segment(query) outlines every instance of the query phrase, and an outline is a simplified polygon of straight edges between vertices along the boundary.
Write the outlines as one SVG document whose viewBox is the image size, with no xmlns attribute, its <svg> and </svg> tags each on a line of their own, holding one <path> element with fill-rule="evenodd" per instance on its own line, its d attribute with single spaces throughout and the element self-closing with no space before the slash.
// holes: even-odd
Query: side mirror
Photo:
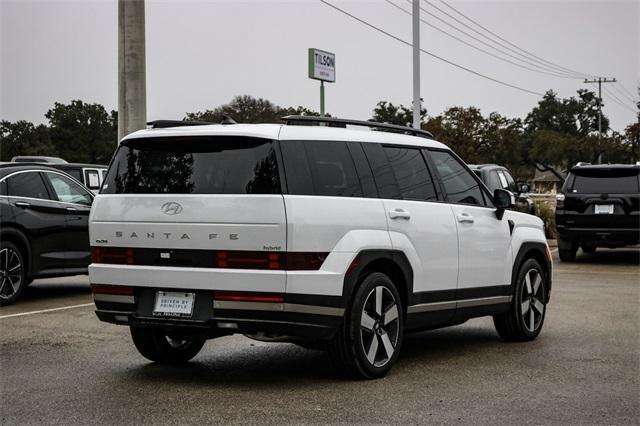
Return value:
<svg viewBox="0 0 640 426">
<path fill-rule="evenodd" d="M 514 205 L 514 199 L 513 194 L 509 191 L 502 189 L 496 189 L 494 192 L 494 201 L 496 208 L 496 216 L 500 221 L 504 215 L 504 211 Z"/>
<path fill-rule="evenodd" d="M 530 192 L 530 188 L 528 184 L 524 183 L 519 185 L 519 192 L 522 193 L 526 193 Z"/>
</svg>

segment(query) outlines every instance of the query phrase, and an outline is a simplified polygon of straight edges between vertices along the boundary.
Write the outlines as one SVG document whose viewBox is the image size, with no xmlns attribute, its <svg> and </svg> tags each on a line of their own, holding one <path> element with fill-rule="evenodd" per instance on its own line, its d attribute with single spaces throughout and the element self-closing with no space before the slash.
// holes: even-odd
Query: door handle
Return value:
<svg viewBox="0 0 640 426">
<path fill-rule="evenodd" d="M 14 203 L 15 205 L 15 206 L 23 208 L 28 208 L 32 205 L 31 204 L 27 202 L 18 201 Z"/>
<path fill-rule="evenodd" d="M 396 208 L 389 211 L 389 217 L 392 219 L 402 219 L 409 220 L 411 216 L 409 212 L 403 209 L 399 208 Z"/>
<path fill-rule="evenodd" d="M 463 223 L 474 223 L 474 217 L 468 213 L 464 212 L 459 214 L 458 213 L 457 218 L 458 222 Z"/>
</svg>

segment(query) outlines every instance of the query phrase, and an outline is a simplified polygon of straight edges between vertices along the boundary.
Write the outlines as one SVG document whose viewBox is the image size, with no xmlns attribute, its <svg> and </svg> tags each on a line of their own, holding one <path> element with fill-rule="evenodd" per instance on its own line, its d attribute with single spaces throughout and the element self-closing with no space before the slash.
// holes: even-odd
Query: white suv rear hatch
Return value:
<svg viewBox="0 0 640 426">
<path fill-rule="evenodd" d="M 100 195 L 96 198 L 91 214 L 90 237 L 92 246 L 144 249 L 145 263 L 131 262 L 136 266 L 92 264 L 90 269 L 92 282 L 103 284 L 123 284 L 145 286 L 158 286 L 236 290 L 251 289 L 256 290 L 256 282 L 247 282 L 247 270 L 242 271 L 242 279 L 237 279 L 233 264 L 221 259 L 211 259 L 211 265 L 207 264 L 206 256 L 243 259 L 243 252 L 286 252 L 286 217 L 276 156 L 276 145 L 273 139 L 241 136 L 222 135 L 218 136 L 172 136 L 136 138 L 124 141 L 114 157 Z M 284 292 L 286 278 L 284 270 L 270 270 L 258 266 L 255 271 L 265 291 Z M 246 262 L 257 261 L 248 256 Z M 224 263 L 225 269 L 215 268 Z M 202 268 L 202 261 L 210 268 Z M 190 274 L 184 274 L 186 268 L 190 269 Z M 187 275 L 190 282 L 182 282 Z M 117 266 L 119 274 L 112 273 Z"/>
</svg>

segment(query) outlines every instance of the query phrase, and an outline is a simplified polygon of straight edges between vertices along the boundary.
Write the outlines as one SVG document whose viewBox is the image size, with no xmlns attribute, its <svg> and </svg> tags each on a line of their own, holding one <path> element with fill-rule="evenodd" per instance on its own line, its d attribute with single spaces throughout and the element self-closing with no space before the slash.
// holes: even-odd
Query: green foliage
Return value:
<svg viewBox="0 0 640 426">
<path fill-rule="evenodd" d="M 383 101 L 379 101 L 373 111 L 373 115 L 370 121 L 386 123 L 405 126 L 412 126 L 413 120 L 413 111 L 412 107 L 407 107 L 403 105 L 399 105 L 397 106 L 389 102 Z M 421 109 L 421 122 L 425 117 L 427 112 L 426 109 Z"/>
<path fill-rule="evenodd" d="M 548 239 L 553 239 L 557 238 L 557 234 L 555 222 L 555 200 L 551 200 L 539 199 L 534 202 L 535 210 L 535 215 L 539 217 L 543 221 L 544 225 L 545 234 Z"/>
<path fill-rule="evenodd" d="M 13 123 L 4 120 L 0 122 L 0 161 L 10 161 L 12 157 L 20 155 L 52 155 L 55 149 L 51 142 L 49 132 L 49 128 L 43 125 L 36 126 L 32 123 L 23 120 Z"/>
<path fill-rule="evenodd" d="M 255 98 L 249 95 L 241 95 L 233 98 L 228 104 L 224 104 L 213 109 L 202 112 L 187 113 L 184 119 L 187 120 L 204 121 L 216 123 L 220 123 L 225 115 L 230 117 L 240 123 L 275 123 L 280 121 L 280 117 L 288 115 L 308 115 L 319 116 L 319 113 L 301 106 L 285 108 L 278 106 L 267 100 L 260 98 Z"/>
</svg>

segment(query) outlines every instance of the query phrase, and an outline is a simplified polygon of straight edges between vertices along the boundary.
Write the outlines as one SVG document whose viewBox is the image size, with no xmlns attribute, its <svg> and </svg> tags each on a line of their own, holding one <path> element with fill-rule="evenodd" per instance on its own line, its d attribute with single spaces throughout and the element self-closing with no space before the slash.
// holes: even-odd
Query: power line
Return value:
<svg viewBox="0 0 640 426">
<path fill-rule="evenodd" d="M 622 96 L 625 100 L 626 101 L 627 100 L 635 104 L 637 101 L 632 97 L 627 94 L 618 87 L 618 85 L 615 85 L 615 84 L 611 86 L 616 92 L 618 95 Z"/>
<path fill-rule="evenodd" d="M 557 69 L 577 75 L 585 77 L 593 77 L 593 75 L 577 71 L 571 69 L 557 64 L 540 57 L 518 46 L 497 34 L 490 30 L 471 18 L 461 12 L 443 0 L 440 0 L 440 2 L 450 9 L 495 37 L 504 42 L 515 48 L 529 56 L 538 60 L 538 62 L 542 62 L 551 65 Z M 431 5 L 439 10 L 441 10 L 432 4 L 427 1 Z"/>
<path fill-rule="evenodd" d="M 627 93 L 635 99 L 635 96 L 640 95 L 640 93 L 636 94 L 638 95 L 634 95 L 620 82 L 617 83 L 622 87 L 622 89 Z M 635 100 L 634 102 L 636 102 Z"/>
<path fill-rule="evenodd" d="M 552 72 L 554 76 L 558 77 L 569 78 L 583 78 L 579 77 L 565 75 L 561 75 L 555 70 L 547 68 L 543 68 L 538 64 L 529 61 L 525 59 L 522 59 L 509 53 L 482 40 L 448 22 L 440 17 L 432 13 L 426 9 L 420 6 L 420 10 L 429 15 L 448 26 L 474 40 L 502 54 L 510 57 L 521 62 L 543 69 L 547 72 Z M 494 40 L 488 39 L 493 43 L 497 44 Z M 475 31 L 474 29 L 467 26 L 469 28 Z M 412 0 L 405 0 L 409 2 Z"/>
<path fill-rule="evenodd" d="M 539 96 L 543 96 L 543 93 L 537 92 L 508 83 L 486 75 L 451 61 L 421 48 L 420 51 L 437 59 L 451 65 L 480 77 L 511 88 Z M 396 40 L 397 41 L 408 46 L 412 47 L 412 44 L 356 16 L 340 8 L 325 0 L 318 0 L 322 3 L 326 5 L 373 29 Z"/>
<path fill-rule="evenodd" d="M 486 54 L 500 60 L 527 70 L 557 77 L 573 79 L 576 77 L 572 77 L 549 72 L 539 69 L 531 68 L 494 54 L 486 50 L 472 44 L 458 37 L 447 32 L 423 19 L 420 19 L 421 22 L 430 27 L 470 47 Z M 390 0 L 385 0 L 386 2 L 405 13 L 411 16 L 411 12 L 394 3 Z M 457 30 L 494 49 L 504 53 L 492 46 L 485 43 L 461 30 L 457 29 Z M 508 55 L 518 60 L 522 61 L 522 60 L 506 53 Z M 424 12 L 427 13 L 439 19 L 437 16 L 431 14 L 427 11 Z M 535 63 L 531 65 L 537 66 Z M 525 61 L 523 62 L 530 63 Z M 421 10 L 425 10 L 421 8 Z"/>
<path fill-rule="evenodd" d="M 618 98 L 610 91 L 603 87 L 603 91 L 609 96 L 611 97 L 609 98 L 620 106 L 630 111 L 634 113 L 638 112 L 636 111 L 629 106 Z"/>
</svg>

